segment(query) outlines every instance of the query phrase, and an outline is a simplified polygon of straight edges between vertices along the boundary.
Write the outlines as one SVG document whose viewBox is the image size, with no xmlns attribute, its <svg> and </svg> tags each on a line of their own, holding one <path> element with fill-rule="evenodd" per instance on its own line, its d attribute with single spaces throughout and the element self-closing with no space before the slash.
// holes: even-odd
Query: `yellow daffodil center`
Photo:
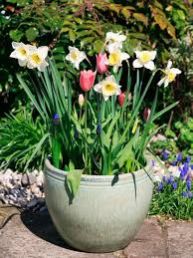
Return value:
<svg viewBox="0 0 193 258">
<path fill-rule="evenodd" d="M 140 58 L 139 58 L 142 63 L 146 63 L 150 61 L 151 61 L 151 54 L 147 51 L 143 51 L 141 54 Z"/>
<path fill-rule="evenodd" d="M 78 53 L 76 51 L 72 51 L 70 54 L 72 60 L 74 60 L 74 61 L 78 59 Z"/>
<path fill-rule="evenodd" d="M 109 65 L 113 66 L 119 64 L 120 64 L 121 60 L 121 53 L 117 52 L 114 52 L 110 54 L 109 59 Z"/>
<path fill-rule="evenodd" d="M 27 55 L 27 51 L 23 48 L 19 48 L 18 51 L 22 56 L 26 56 Z"/>
<path fill-rule="evenodd" d="M 102 91 L 103 95 L 110 96 L 115 94 L 117 90 L 117 86 L 116 83 L 110 81 L 106 81 L 108 82 L 105 82 L 102 88 Z"/>
<path fill-rule="evenodd" d="M 175 81 L 174 80 L 176 76 L 176 74 L 174 72 L 170 71 L 168 71 L 167 74 L 167 78 L 169 82 Z"/>
<path fill-rule="evenodd" d="M 35 53 L 31 55 L 31 58 L 34 63 L 38 65 L 41 64 L 42 61 L 38 54 Z"/>
</svg>

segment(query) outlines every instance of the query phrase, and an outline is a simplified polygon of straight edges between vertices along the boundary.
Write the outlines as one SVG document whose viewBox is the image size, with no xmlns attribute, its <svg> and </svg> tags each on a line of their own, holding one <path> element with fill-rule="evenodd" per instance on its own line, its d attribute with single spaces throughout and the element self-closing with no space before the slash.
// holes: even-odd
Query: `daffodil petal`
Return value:
<svg viewBox="0 0 193 258">
<path fill-rule="evenodd" d="M 164 77 L 156 84 L 159 86 L 160 86 L 164 83 L 166 78 Z"/>
<path fill-rule="evenodd" d="M 167 80 L 165 80 L 164 84 L 164 88 L 165 88 L 169 85 L 169 81 Z"/>
<path fill-rule="evenodd" d="M 46 46 L 42 46 L 38 48 L 38 51 L 39 55 L 43 58 L 41 59 L 45 59 L 47 57 L 49 48 Z"/>
<path fill-rule="evenodd" d="M 152 71 L 153 70 L 155 69 L 155 66 L 153 61 L 149 61 L 149 62 L 144 64 L 144 67 Z"/>
<path fill-rule="evenodd" d="M 21 67 L 22 67 L 26 66 L 27 62 L 27 60 L 20 60 L 19 58 L 18 62 Z"/>
<path fill-rule="evenodd" d="M 105 96 L 103 95 L 105 101 L 107 101 L 109 98 L 109 96 Z"/>
<path fill-rule="evenodd" d="M 38 70 L 42 72 L 46 69 L 45 68 L 49 65 L 45 60 L 39 67 L 38 65 Z"/>
<path fill-rule="evenodd" d="M 15 49 L 20 46 L 25 44 L 22 44 L 24 43 L 13 42 L 12 43 L 12 47 Z"/>
<path fill-rule="evenodd" d="M 136 68 L 142 68 L 143 66 L 139 60 L 140 59 L 137 59 L 133 61 L 133 67 Z"/>
<path fill-rule="evenodd" d="M 99 84 L 97 84 L 93 87 L 95 91 L 101 93 L 102 89 L 102 86 L 99 82 Z"/>
<path fill-rule="evenodd" d="M 112 74 L 111 76 L 108 76 L 105 80 L 105 81 L 109 81 L 117 83 L 116 82 L 115 78 Z"/>
<path fill-rule="evenodd" d="M 157 51 L 150 51 L 151 53 L 151 60 L 154 60 L 157 54 Z"/>
<path fill-rule="evenodd" d="M 170 59 L 167 64 L 167 65 L 166 69 L 170 69 L 172 66 L 172 61 Z"/>
<path fill-rule="evenodd" d="M 129 54 L 125 53 L 127 52 L 122 52 L 124 53 L 121 53 L 121 57 L 122 61 L 126 60 L 130 58 Z"/>
<path fill-rule="evenodd" d="M 171 71 L 175 74 L 181 74 L 181 70 L 180 70 L 177 68 L 171 68 Z"/>
<path fill-rule="evenodd" d="M 139 59 L 141 55 L 141 51 L 135 51 L 136 57 L 138 59 Z"/>
<path fill-rule="evenodd" d="M 11 54 L 10 57 L 13 58 L 17 58 L 15 59 L 19 58 L 17 56 L 17 51 L 14 50 Z"/>
</svg>

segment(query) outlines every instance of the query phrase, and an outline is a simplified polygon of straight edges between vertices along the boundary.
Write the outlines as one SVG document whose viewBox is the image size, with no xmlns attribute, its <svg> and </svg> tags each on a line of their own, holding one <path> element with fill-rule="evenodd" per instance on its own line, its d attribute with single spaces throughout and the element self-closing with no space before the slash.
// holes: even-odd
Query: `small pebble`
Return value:
<svg viewBox="0 0 193 258">
<path fill-rule="evenodd" d="M 32 208 L 37 205 L 38 202 L 37 199 L 33 199 L 27 204 L 27 208 Z"/>
<path fill-rule="evenodd" d="M 24 187 L 29 185 L 29 180 L 28 175 L 26 172 L 24 175 L 23 173 L 21 180 L 22 186 L 24 186 Z"/>
</svg>

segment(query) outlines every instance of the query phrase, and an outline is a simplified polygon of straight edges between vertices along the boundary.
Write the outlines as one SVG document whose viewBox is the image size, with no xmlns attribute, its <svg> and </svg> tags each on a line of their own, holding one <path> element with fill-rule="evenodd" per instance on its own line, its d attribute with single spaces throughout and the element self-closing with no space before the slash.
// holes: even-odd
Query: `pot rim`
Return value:
<svg viewBox="0 0 193 258">
<path fill-rule="evenodd" d="M 132 182 L 136 180 L 141 181 L 145 180 L 148 176 L 153 182 L 153 177 L 152 172 L 153 168 L 151 164 L 151 156 L 147 154 L 147 165 L 143 168 L 139 170 L 130 173 L 126 173 L 115 175 L 94 175 L 82 174 L 81 179 L 81 183 L 87 183 L 85 182 L 92 183 L 101 183 L 99 182 L 107 183 L 111 182 L 112 183 L 115 179 L 115 183 L 117 182 L 121 183 L 122 182 Z M 59 180 L 63 180 L 67 177 L 68 172 L 65 171 L 57 168 L 52 165 L 49 159 L 45 159 L 45 164 L 44 173 L 48 176 Z M 76 171 L 80 171 L 80 169 L 76 169 Z M 116 179 L 117 176 L 117 181 Z"/>
</svg>

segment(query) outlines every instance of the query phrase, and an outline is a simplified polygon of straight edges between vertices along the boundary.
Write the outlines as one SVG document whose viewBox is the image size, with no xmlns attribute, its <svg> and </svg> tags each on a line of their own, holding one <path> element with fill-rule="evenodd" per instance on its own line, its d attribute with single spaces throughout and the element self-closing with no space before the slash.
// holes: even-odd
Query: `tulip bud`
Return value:
<svg viewBox="0 0 193 258">
<path fill-rule="evenodd" d="M 87 70 L 89 71 L 83 70 L 85 71 L 81 71 L 80 75 L 80 79 L 79 80 L 81 89 L 85 92 L 89 91 L 93 86 L 94 85 L 95 77 L 96 73 L 91 70 Z"/>
<path fill-rule="evenodd" d="M 83 94 L 79 94 L 78 101 L 80 107 L 82 107 L 84 105 L 85 99 Z"/>
<path fill-rule="evenodd" d="M 122 91 L 118 97 L 118 101 L 120 106 L 122 107 L 124 104 L 126 96 L 124 92 L 123 93 Z"/>
<path fill-rule="evenodd" d="M 147 121 L 149 120 L 151 112 L 151 109 L 147 107 L 144 109 L 143 116 L 144 120 Z"/>
<path fill-rule="evenodd" d="M 98 73 L 102 74 L 107 72 L 108 68 L 107 64 L 106 64 L 108 60 L 107 57 L 106 53 L 104 54 L 101 53 L 97 55 L 96 58 L 97 69 Z"/>
</svg>

